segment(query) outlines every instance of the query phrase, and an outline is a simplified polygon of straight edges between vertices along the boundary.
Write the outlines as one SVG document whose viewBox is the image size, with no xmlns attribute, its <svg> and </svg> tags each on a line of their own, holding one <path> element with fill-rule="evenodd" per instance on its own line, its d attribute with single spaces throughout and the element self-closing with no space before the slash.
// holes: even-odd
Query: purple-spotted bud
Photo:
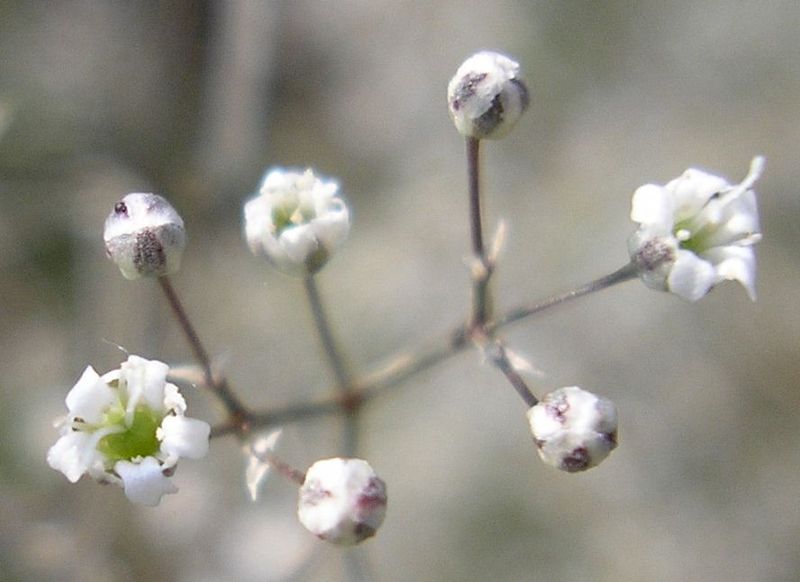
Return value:
<svg viewBox="0 0 800 582">
<path fill-rule="evenodd" d="M 318 461 L 308 469 L 305 480 L 299 491 L 298 516 L 301 523 L 320 539 L 339 545 L 352 546 L 374 535 L 384 520 L 387 502 L 386 486 L 366 461 L 352 458 L 332 458 Z"/>
<path fill-rule="evenodd" d="M 617 413 L 615 405 L 609 400 L 595 395 L 578 387 L 565 387 L 550 393 L 528 411 L 527 418 L 541 458 L 546 463 L 568 472 L 576 472 L 585 470 L 595 466 L 608 456 L 617 445 Z"/>
<path fill-rule="evenodd" d="M 115 204 L 114 208 L 105 221 L 104 238 L 107 254 L 117 265 L 125 278 L 136 279 L 142 276 L 159 276 L 171 274 L 179 269 L 186 238 L 183 220 L 167 200 L 160 195 L 148 193 L 130 193 Z"/>
<path fill-rule="evenodd" d="M 504 137 L 518 121 L 529 105 L 529 94 L 526 86 L 519 78 L 519 64 L 504 55 L 489 51 L 482 51 L 470 57 L 461 65 L 448 85 L 448 101 L 449 111 L 458 131 L 464 136 L 479 139 L 498 139 Z"/>
</svg>

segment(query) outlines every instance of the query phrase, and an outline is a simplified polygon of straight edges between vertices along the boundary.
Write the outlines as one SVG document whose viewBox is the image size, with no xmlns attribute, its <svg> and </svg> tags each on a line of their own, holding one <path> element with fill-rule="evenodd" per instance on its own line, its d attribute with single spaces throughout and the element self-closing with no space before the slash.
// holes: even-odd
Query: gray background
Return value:
<svg viewBox="0 0 800 582">
<path fill-rule="evenodd" d="M 800 7 L 796 1 L 742 2 L 542 2 L 96 2 L 72 0 L 48 3 L 0 2 L 0 578 L 11 580 L 348 580 L 356 570 L 339 549 L 318 542 L 295 521 L 293 485 L 272 477 L 257 505 L 246 500 L 241 447 L 233 438 L 214 441 L 207 460 L 182 462 L 175 479 L 182 491 L 153 510 L 130 505 L 120 490 L 84 481 L 72 486 L 44 461 L 66 393 L 88 363 L 102 372 L 117 367 L 123 356 L 108 342 L 172 363 L 187 363 L 190 354 L 153 281 L 127 282 L 104 257 L 100 225 L 116 199 L 130 190 L 167 194 L 186 220 L 190 243 L 175 282 L 206 341 L 243 397 L 260 410 L 325 395 L 331 385 L 299 284 L 248 254 L 241 236 L 241 206 L 269 165 L 311 165 L 340 179 L 355 216 L 350 240 L 318 281 L 355 367 L 369 371 L 396 351 L 442 335 L 465 316 L 469 293 L 464 258 L 468 251 L 463 145 L 447 116 L 445 84 L 464 58 L 483 47 L 501 50 L 520 60 L 533 98 L 529 112 L 509 138 L 485 147 L 484 180 L 488 225 L 506 218 L 510 234 L 494 289 L 501 308 L 560 291 L 616 269 L 626 261 L 630 195 L 643 182 L 666 182 L 694 164 L 739 181 L 755 153 L 767 156 L 767 172 L 758 186 L 764 240 L 759 246 L 758 302 L 753 305 L 739 285 L 728 283 L 694 306 L 634 281 L 517 325 L 503 335 L 547 375 L 531 380 L 537 394 L 574 383 L 614 399 L 621 413 L 620 446 L 600 468 L 581 475 L 563 474 L 539 462 L 526 425 L 522 403 L 502 377 L 471 352 L 463 353 L 370 403 L 364 414 L 360 451 L 388 482 L 391 506 L 378 537 L 350 553 L 366 580 L 796 580 L 800 571 L 798 336 L 798 146 L 800 142 Z M 330 419 L 287 426 L 279 452 L 300 467 L 339 452 L 341 426 Z M 207 395 L 189 390 L 190 413 L 209 420 L 221 417 Z"/>
</svg>

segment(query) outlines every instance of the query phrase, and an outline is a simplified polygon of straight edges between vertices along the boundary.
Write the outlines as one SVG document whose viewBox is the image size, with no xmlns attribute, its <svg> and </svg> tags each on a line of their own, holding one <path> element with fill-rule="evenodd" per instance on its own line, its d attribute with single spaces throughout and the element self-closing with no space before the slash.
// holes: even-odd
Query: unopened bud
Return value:
<svg viewBox="0 0 800 582">
<path fill-rule="evenodd" d="M 146 193 L 131 193 L 115 204 L 114 208 L 105 221 L 104 238 L 107 254 L 117 265 L 125 278 L 134 279 L 144 276 L 162 276 L 178 271 L 186 240 L 183 220 L 165 198 L 156 194 Z"/>
<path fill-rule="evenodd" d="M 537 404 L 530 409 L 527 414 L 531 430 L 541 458 L 546 463 L 568 472 L 576 472 L 585 470 L 597 465 L 617 446 L 617 413 L 615 405 L 609 400 L 595 395 L 578 387 L 565 387 L 548 394 Z"/>
<path fill-rule="evenodd" d="M 339 545 L 354 545 L 374 535 L 384 520 L 387 501 L 386 486 L 366 461 L 358 459 L 332 458 L 318 461 L 307 470 L 305 481 L 299 491 L 298 516 L 301 523 L 320 539 Z"/>
<path fill-rule="evenodd" d="M 520 64 L 497 52 L 483 51 L 471 56 L 461 65 L 448 85 L 448 103 L 450 114 L 459 132 L 464 136 L 479 139 L 496 139 L 504 137 L 518 121 L 529 105 L 529 94 L 526 86 L 518 77 Z"/>
</svg>

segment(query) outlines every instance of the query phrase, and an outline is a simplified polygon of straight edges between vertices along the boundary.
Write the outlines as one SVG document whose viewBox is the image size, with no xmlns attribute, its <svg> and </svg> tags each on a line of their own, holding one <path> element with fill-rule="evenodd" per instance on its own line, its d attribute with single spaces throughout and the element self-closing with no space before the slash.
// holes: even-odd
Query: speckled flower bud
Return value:
<svg viewBox="0 0 800 582">
<path fill-rule="evenodd" d="M 142 276 L 162 276 L 178 271 L 186 240 L 183 220 L 165 198 L 156 194 L 146 193 L 131 193 L 115 204 L 114 209 L 105 221 L 104 238 L 107 254 L 117 265 L 125 278 L 136 279 Z"/>
<path fill-rule="evenodd" d="M 483 51 L 470 57 L 461 65 L 448 85 L 448 104 L 450 114 L 459 132 L 464 136 L 479 139 L 498 139 L 506 136 L 529 106 L 529 94 L 526 86 L 518 77 L 520 64 L 497 52 Z"/>
<path fill-rule="evenodd" d="M 617 445 L 617 413 L 615 405 L 608 399 L 602 398 L 576 387 L 565 387 L 548 394 L 536 405 L 529 409 L 527 416 L 540 456 L 544 462 L 564 471 L 573 472 L 583 471 L 599 464 Z"/>
<path fill-rule="evenodd" d="M 299 492 L 298 515 L 300 522 L 310 531 L 321 539 L 339 545 L 354 545 L 374 535 L 384 520 L 387 501 L 386 486 L 366 461 L 359 459 L 332 458 L 318 461 L 308 469 L 305 480 Z"/>
</svg>

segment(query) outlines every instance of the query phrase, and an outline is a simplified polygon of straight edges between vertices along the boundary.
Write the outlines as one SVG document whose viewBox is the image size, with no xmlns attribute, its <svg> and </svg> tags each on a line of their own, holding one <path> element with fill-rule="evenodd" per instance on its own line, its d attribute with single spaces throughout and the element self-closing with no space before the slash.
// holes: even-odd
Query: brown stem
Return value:
<svg viewBox="0 0 800 582">
<path fill-rule="evenodd" d="M 188 316 L 175 290 L 167 276 L 160 276 L 158 281 L 181 328 L 188 341 L 195 358 L 200 364 L 203 370 L 206 385 L 218 398 L 224 406 L 234 423 L 239 427 L 239 431 L 243 432 L 248 426 L 249 412 L 232 391 L 224 378 L 218 379 L 214 376 L 209 355 L 201 341 Z"/>
</svg>

